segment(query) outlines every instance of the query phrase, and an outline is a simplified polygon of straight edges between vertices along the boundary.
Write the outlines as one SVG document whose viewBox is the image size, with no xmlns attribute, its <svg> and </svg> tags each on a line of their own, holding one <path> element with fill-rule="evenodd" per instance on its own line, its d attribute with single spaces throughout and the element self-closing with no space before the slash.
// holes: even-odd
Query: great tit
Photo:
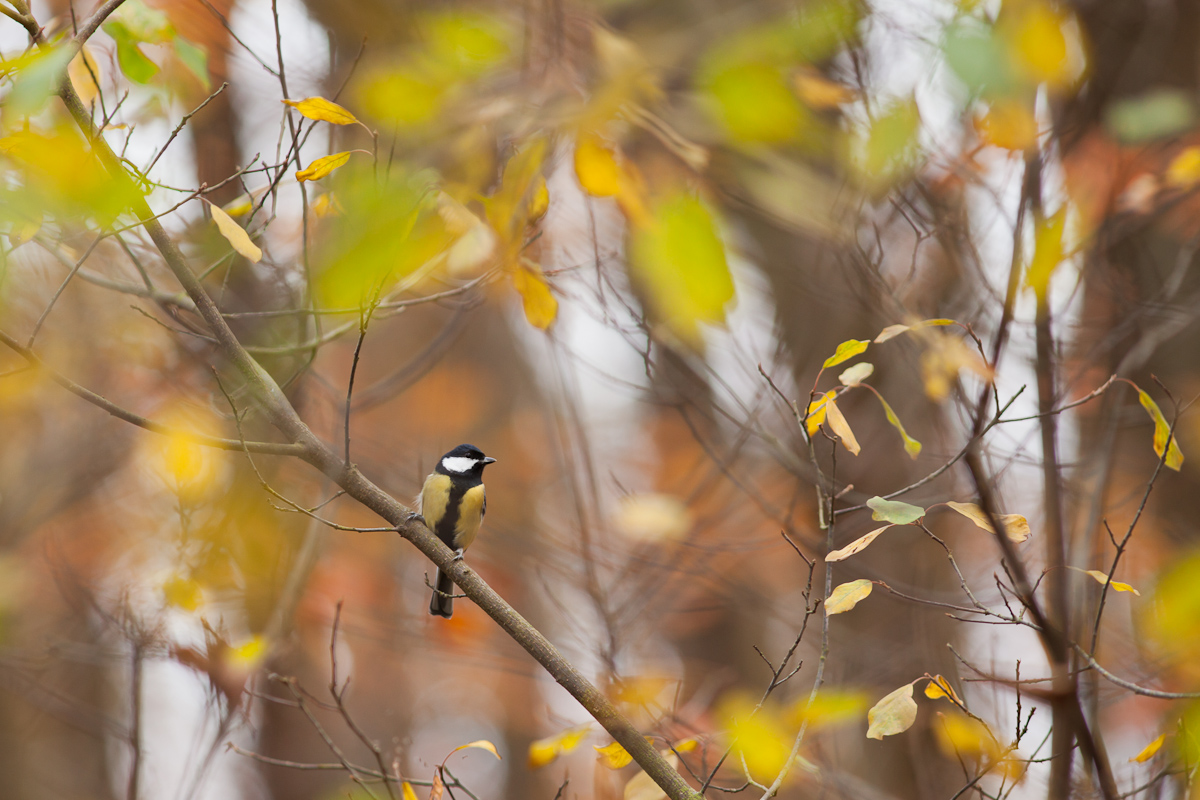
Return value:
<svg viewBox="0 0 1200 800">
<path fill-rule="evenodd" d="M 486 499 L 482 476 L 483 468 L 497 460 L 486 456 L 472 444 L 461 444 L 443 455 L 433 472 L 425 480 L 419 500 L 419 511 L 426 524 L 439 539 L 457 553 L 456 558 L 461 559 L 463 552 L 475 539 L 486 511 Z M 454 583 L 439 568 L 429 610 L 431 615 L 450 619 L 452 614 Z"/>
</svg>

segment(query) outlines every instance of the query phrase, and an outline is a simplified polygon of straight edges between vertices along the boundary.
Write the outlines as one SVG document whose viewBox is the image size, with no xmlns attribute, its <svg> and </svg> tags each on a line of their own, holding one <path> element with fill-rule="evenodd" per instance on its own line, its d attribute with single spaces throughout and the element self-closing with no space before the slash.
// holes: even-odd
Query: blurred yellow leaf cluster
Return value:
<svg viewBox="0 0 1200 800">
<path fill-rule="evenodd" d="M 726 258 L 725 249 L 712 213 L 695 195 L 683 191 L 671 193 L 652 202 L 647 223 L 635 226 L 630 239 L 630 269 L 635 282 L 645 292 L 652 320 L 667 337 L 693 350 L 703 350 L 703 324 L 723 324 L 727 305 L 734 299 L 734 286 Z"/>
<path fill-rule="evenodd" d="M 1037 145 L 1039 132 L 1034 110 L 1037 91 L 1043 86 L 1054 93 L 1074 87 L 1083 77 L 1086 69 L 1086 48 L 1079 23 L 1065 5 L 1051 0 L 1007 0 L 993 20 L 985 16 L 982 7 L 960 18 L 948 30 L 943 49 L 948 64 L 961 81 L 981 99 L 974 126 L 983 142 L 1013 151 L 1022 151 Z"/>
<path fill-rule="evenodd" d="M 768 702 L 756 709 L 757 703 L 748 695 L 738 692 L 726 695 L 716 707 L 716 716 L 729 737 L 731 746 L 739 761 L 745 764 L 750 778 L 770 783 L 784 767 L 792 749 L 795 737 L 801 726 L 807 726 L 807 730 L 814 731 L 858 721 L 867 703 L 865 695 L 854 690 L 826 690 L 810 700 L 806 697 L 783 707 Z"/>
<path fill-rule="evenodd" d="M 478 10 L 428 11 L 412 27 L 423 34 L 419 42 L 405 49 L 406 58 L 398 63 L 371 70 L 362 83 L 359 96 L 362 108 L 375 119 L 402 128 L 414 128 L 438 122 L 447 107 L 457 101 L 471 82 L 505 62 L 512 50 L 510 29 L 501 16 Z"/>
<path fill-rule="evenodd" d="M 321 267 L 316 281 L 317 297 L 324 306 L 332 308 L 355 308 L 370 301 L 374 295 L 390 290 L 399 280 L 433 271 L 438 266 L 454 239 L 438 211 L 437 196 L 430 189 L 429 176 L 418 173 L 382 184 L 375 181 L 370 171 L 352 165 L 338 172 L 337 197 L 343 212 L 321 240 L 319 263 Z"/>
<path fill-rule="evenodd" d="M 821 63 L 853 36 L 859 13 L 857 4 L 834 0 L 806 4 L 800 14 L 755 25 L 717 42 L 704 56 L 695 80 L 702 93 L 702 104 L 730 141 L 742 145 L 801 143 L 816 144 L 829 138 L 831 131 L 813 112 L 834 108 L 855 99 L 856 93 L 821 76 L 812 65 Z"/>
<path fill-rule="evenodd" d="M 5 198 L 4 205 L 31 210 L 42 209 L 52 216 L 73 219 L 92 218 L 101 226 L 109 225 L 139 197 L 138 191 L 130 181 L 111 178 L 76 130 L 63 127 L 43 131 L 27 128 L 0 138 L 0 166 L 10 175 L 10 182 L 0 192 Z"/>
<path fill-rule="evenodd" d="M 628 496 L 622 499 L 613 520 L 616 529 L 633 541 L 648 543 L 678 540 L 686 536 L 693 524 L 692 516 L 683 502 L 678 497 L 657 493 L 642 493 Z"/>
<path fill-rule="evenodd" d="M 915 97 L 908 97 L 893 102 L 872 118 L 867 126 L 861 128 L 851 142 L 851 165 L 867 191 L 879 196 L 910 175 L 915 167 L 920 152 L 919 141 L 921 118 Z"/>
<path fill-rule="evenodd" d="M 148 467 L 172 489 L 187 501 L 195 501 L 222 484 L 227 476 L 230 468 L 228 453 L 198 443 L 192 434 L 218 436 L 221 432 L 209 417 L 183 405 L 178 405 L 162 412 L 158 419 L 173 430 L 170 434 L 145 439 L 144 452 Z"/>
</svg>

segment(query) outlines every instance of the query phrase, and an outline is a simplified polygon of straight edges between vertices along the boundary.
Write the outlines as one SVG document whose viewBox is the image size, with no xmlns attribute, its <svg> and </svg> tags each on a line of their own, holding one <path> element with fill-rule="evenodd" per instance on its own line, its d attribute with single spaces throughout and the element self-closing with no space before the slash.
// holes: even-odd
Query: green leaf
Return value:
<svg viewBox="0 0 1200 800">
<path fill-rule="evenodd" d="M 6 111 L 17 116 L 37 114 L 50 96 L 56 93 L 70 59 L 70 50 L 66 47 L 57 47 L 50 50 L 38 53 L 24 66 L 15 73 L 12 89 L 6 99 L 5 105 Z"/>
<path fill-rule="evenodd" d="M 141 51 L 135 38 L 123 22 L 115 19 L 104 24 L 104 29 L 113 39 L 117 47 L 117 60 L 123 74 L 135 83 L 146 84 L 155 77 L 159 70 L 158 66 Z"/>
<path fill-rule="evenodd" d="M 634 276 L 646 290 L 655 322 L 663 325 L 681 341 L 695 350 L 703 346 L 700 324 L 719 324 L 724 322 L 726 306 L 734 299 L 734 286 L 716 223 L 706 206 L 690 194 L 678 193 L 658 202 L 651 210 L 652 219 L 648 225 L 636 228 L 632 237 L 630 266 Z"/>
<path fill-rule="evenodd" d="M 795 138 L 806 124 L 806 114 L 787 81 L 784 71 L 773 65 L 756 61 L 722 66 L 707 76 L 704 84 L 713 114 L 724 126 L 731 139 L 741 142 L 752 143 L 781 143 Z"/>
<path fill-rule="evenodd" d="M 1178 89 L 1158 89 L 1133 98 L 1115 102 L 1106 113 L 1106 126 L 1123 142 L 1136 143 L 1171 136 L 1189 129 L 1196 119 L 1196 105 L 1190 94 Z"/>
<path fill-rule="evenodd" d="M 973 20 L 963 20 L 948 29 L 943 47 L 946 62 L 954 73 L 973 94 L 987 90 L 988 96 L 1007 95 L 1012 93 L 1020 83 L 1014 71 L 1006 43 L 999 38 L 990 26 L 984 26 Z"/>
<path fill-rule="evenodd" d="M 901 422 L 888 402 L 879 394 L 876 395 L 884 409 L 887 420 L 900 434 L 904 442 L 904 448 L 907 454 L 914 460 L 918 457 L 922 449 L 921 443 L 910 436 L 905 429 Z"/>
<path fill-rule="evenodd" d="M 844 362 L 853 357 L 865 351 L 871 342 L 864 340 L 851 339 L 843 342 L 837 346 L 835 353 L 823 362 L 823 369 L 831 367 Z"/>
<path fill-rule="evenodd" d="M 894 104 L 873 120 L 865 138 L 861 139 L 854 165 L 863 181 L 872 190 L 882 190 L 890 187 L 909 173 L 919 151 L 917 138 L 921 120 L 915 99 L 910 97 Z"/>
<path fill-rule="evenodd" d="M 180 36 L 174 38 L 173 46 L 176 54 L 180 61 L 200 82 L 206 90 L 210 89 L 211 82 L 207 64 L 207 50 Z"/>
<path fill-rule="evenodd" d="M 1155 428 L 1153 442 L 1154 451 L 1161 459 L 1169 437 L 1171 439 L 1169 449 L 1165 461 L 1165 466 L 1178 472 L 1181 468 L 1184 457 L 1178 445 L 1178 435 L 1172 436 L 1170 427 L 1155 401 L 1145 392 L 1138 387 L 1139 402 L 1150 416 L 1154 423 Z"/>
<path fill-rule="evenodd" d="M 878 521 L 883 521 L 901 525 L 910 524 L 922 518 L 925 514 L 925 508 L 897 501 L 886 500 L 880 497 L 873 497 L 867 501 L 866 505 L 873 510 L 872 519 Z"/>
</svg>

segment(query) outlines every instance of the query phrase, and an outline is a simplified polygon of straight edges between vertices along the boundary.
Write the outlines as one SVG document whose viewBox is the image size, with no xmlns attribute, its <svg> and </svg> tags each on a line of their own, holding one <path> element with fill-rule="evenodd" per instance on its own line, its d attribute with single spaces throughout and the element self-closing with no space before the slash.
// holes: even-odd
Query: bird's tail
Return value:
<svg viewBox="0 0 1200 800">
<path fill-rule="evenodd" d="M 450 578 L 439 569 L 436 576 L 435 587 L 428 612 L 434 616 L 440 616 L 450 620 L 453 612 L 453 601 L 452 597 L 455 587 Z"/>
</svg>

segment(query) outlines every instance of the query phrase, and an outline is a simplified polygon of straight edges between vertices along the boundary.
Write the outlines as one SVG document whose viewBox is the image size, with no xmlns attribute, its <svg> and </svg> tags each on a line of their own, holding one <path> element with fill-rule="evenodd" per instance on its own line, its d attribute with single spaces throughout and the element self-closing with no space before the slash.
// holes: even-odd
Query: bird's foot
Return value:
<svg viewBox="0 0 1200 800">
<path fill-rule="evenodd" d="M 464 557 L 464 551 L 461 547 L 455 551 L 455 555 L 452 561 L 462 561 Z"/>
<path fill-rule="evenodd" d="M 408 514 L 405 521 L 410 523 L 418 520 L 424 525 L 428 526 L 423 516 L 419 512 L 413 511 Z"/>
</svg>

